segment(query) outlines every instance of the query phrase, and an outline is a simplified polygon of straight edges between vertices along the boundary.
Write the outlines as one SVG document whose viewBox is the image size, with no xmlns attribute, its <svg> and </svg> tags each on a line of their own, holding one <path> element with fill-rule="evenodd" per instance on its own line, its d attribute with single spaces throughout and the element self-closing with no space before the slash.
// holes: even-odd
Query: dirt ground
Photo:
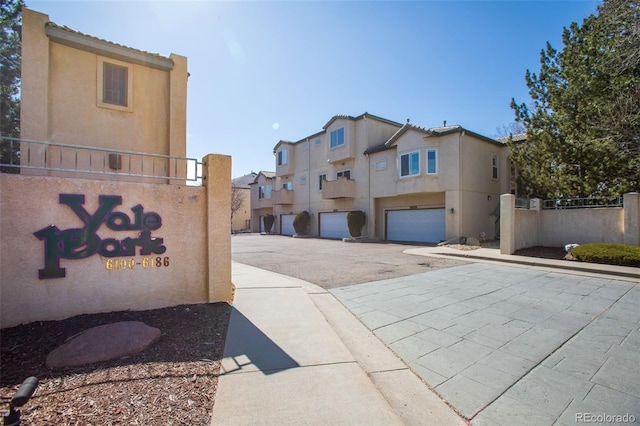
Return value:
<svg viewBox="0 0 640 426">
<path fill-rule="evenodd" d="M 231 306 L 225 303 L 182 306 L 138 312 L 117 312 L 76 316 L 65 320 L 32 323 L 0 330 L 0 395 L 2 399 L 1 410 L 8 410 L 8 402 L 24 379 L 30 376 L 38 376 L 40 383 L 32 399 L 22 407 L 23 425 L 208 425 L 210 421 Z M 45 366 L 46 355 L 70 337 L 89 328 L 119 321 L 139 321 L 161 330 L 161 339 L 141 353 L 131 357 L 79 367 L 50 370 Z"/>
</svg>

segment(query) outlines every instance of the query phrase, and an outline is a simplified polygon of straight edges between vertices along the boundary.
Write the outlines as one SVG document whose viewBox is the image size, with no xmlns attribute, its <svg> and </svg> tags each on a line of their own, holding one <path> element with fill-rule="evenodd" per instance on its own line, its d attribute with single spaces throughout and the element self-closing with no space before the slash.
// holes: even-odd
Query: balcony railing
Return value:
<svg viewBox="0 0 640 426">
<path fill-rule="evenodd" d="M 323 181 L 322 186 L 322 199 L 328 199 L 355 198 L 356 181 L 342 177 L 341 177 L 336 180 L 330 181 Z"/>
<path fill-rule="evenodd" d="M 116 180 L 143 180 L 152 182 L 173 181 L 185 181 L 192 184 L 202 184 L 202 164 L 197 159 L 101 148 L 4 137 L 0 136 L 0 171 L 7 173 L 69 177 L 89 177 L 98 179 L 100 175 Z"/>
<path fill-rule="evenodd" d="M 294 190 L 282 189 L 278 190 L 272 191 L 271 195 L 272 203 L 275 205 L 284 205 L 293 204 Z"/>
</svg>

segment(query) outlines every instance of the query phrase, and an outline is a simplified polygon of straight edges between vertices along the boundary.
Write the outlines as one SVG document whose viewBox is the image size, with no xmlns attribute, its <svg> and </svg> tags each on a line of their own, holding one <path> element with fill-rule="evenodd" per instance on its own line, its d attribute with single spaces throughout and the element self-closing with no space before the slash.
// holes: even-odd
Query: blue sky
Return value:
<svg viewBox="0 0 640 426">
<path fill-rule="evenodd" d="M 188 157 L 200 158 L 209 153 L 232 155 L 232 178 L 254 171 L 276 169 L 272 149 L 280 139 L 295 141 L 317 132 L 336 113 L 356 116 L 366 112 L 402 123 L 409 119 L 416 125 L 427 127 L 442 126 L 443 120 L 493 138 L 500 128 L 515 121 L 509 101 L 530 102 L 524 76 L 527 69 L 538 73 L 540 52 L 548 41 L 560 51 L 562 28 L 595 12 L 599 0 L 550 1 L 271 1 L 249 2 L 192 1 L 26 1 L 28 8 L 47 14 L 53 22 L 109 41 L 167 56 L 173 52 L 187 57 L 190 76 L 188 87 Z"/>
</svg>

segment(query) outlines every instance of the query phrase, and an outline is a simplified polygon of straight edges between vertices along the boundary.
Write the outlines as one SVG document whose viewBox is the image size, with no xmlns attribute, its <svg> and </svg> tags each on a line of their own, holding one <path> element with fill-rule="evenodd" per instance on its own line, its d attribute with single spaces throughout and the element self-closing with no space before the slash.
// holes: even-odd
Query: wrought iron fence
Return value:
<svg viewBox="0 0 640 426">
<path fill-rule="evenodd" d="M 530 202 L 531 200 L 527 198 L 516 198 L 515 201 L 515 208 L 518 209 L 529 209 L 530 207 Z"/>
<path fill-rule="evenodd" d="M 162 155 L 76 145 L 12 138 L 0 136 L 0 171 L 6 173 L 27 173 L 38 170 L 42 171 L 55 172 L 62 176 L 75 176 L 75 173 L 94 175 L 116 176 L 120 179 L 144 179 L 153 181 L 176 180 L 198 185 L 202 183 L 202 162 L 192 158 Z"/>
<path fill-rule="evenodd" d="M 587 208 L 610 207 L 623 207 L 623 196 L 611 196 L 609 197 L 572 198 L 570 199 L 558 199 L 544 200 L 543 202 L 542 209 L 550 210 L 551 209 L 570 209 Z"/>
</svg>

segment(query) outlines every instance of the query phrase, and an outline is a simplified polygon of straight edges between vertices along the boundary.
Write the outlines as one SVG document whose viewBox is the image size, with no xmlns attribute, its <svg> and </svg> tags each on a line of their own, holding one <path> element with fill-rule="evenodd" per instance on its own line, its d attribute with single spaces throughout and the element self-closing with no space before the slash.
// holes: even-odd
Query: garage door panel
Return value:
<svg viewBox="0 0 640 426">
<path fill-rule="evenodd" d="M 287 214 L 285 215 L 281 215 L 280 218 L 281 222 L 280 223 L 280 230 L 281 235 L 293 235 L 295 234 L 295 230 L 293 226 L 293 222 L 295 218 L 296 214 Z"/>
<path fill-rule="evenodd" d="M 445 209 L 417 209 L 413 210 L 395 210 L 387 212 L 387 240 L 395 241 L 426 242 L 436 243 L 445 240 L 446 228 Z"/>
<path fill-rule="evenodd" d="M 350 237 L 347 221 L 347 212 L 333 212 L 329 213 L 320 213 L 320 238 L 326 238 L 341 239 Z"/>
</svg>

